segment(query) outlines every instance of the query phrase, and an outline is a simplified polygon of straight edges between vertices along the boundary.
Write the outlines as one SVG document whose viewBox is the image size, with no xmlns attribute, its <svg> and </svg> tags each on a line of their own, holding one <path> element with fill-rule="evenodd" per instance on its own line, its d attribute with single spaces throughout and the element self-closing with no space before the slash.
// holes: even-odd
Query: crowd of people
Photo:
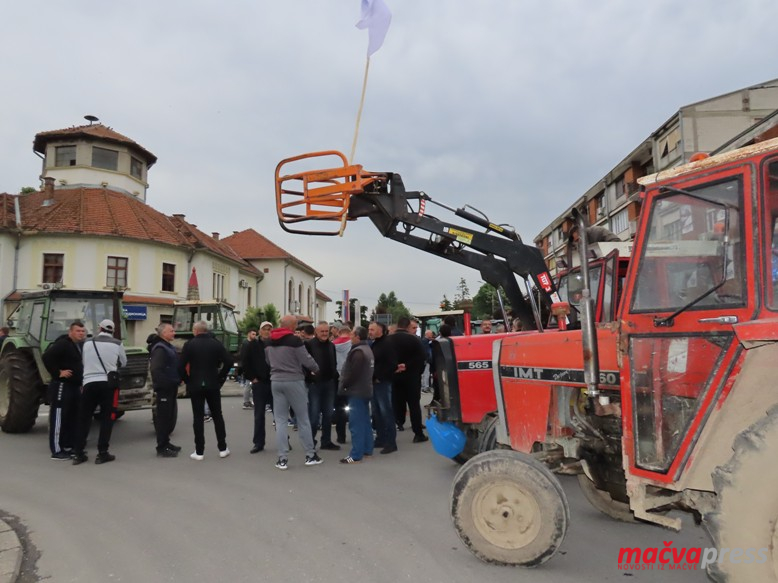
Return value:
<svg viewBox="0 0 778 583">
<path fill-rule="evenodd" d="M 346 442 L 346 430 L 350 431 L 350 450 L 338 460 L 345 465 L 356 464 L 378 452 L 385 455 L 397 452 L 397 431 L 403 431 L 409 418 L 414 443 L 427 442 L 421 412 L 421 392 L 430 388 L 432 335 L 417 336 L 418 322 L 402 317 L 392 329 L 376 321 L 368 326 L 331 326 L 326 322 L 299 327 L 295 315 L 283 316 L 278 327 L 263 321 L 257 330 L 250 330 L 240 352 L 240 369 L 250 388 L 243 398 L 244 408 L 253 409 L 254 418 L 252 455 L 266 448 L 266 414 L 272 412 L 277 454 L 276 468 L 286 471 L 291 448 L 289 430 L 293 424 L 305 454 L 305 466 L 322 464 L 319 450 L 339 451 Z M 112 428 L 118 412 L 118 371 L 127 361 L 122 343 L 114 337 L 114 322 L 103 320 L 95 337 L 87 339 L 84 324 L 77 321 L 43 353 L 43 361 L 52 378 L 49 388 L 49 442 L 52 460 L 71 460 L 75 466 L 88 461 L 86 444 L 93 417 L 98 407 L 99 431 L 95 461 L 98 465 L 117 459 L 109 450 Z M 219 454 L 223 458 L 230 455 L 221 400 L 221 389 L 235 363 L 227 350 L 210 332 L 205 321 L 193 325 L 193 337 L 183 345 L 180 355 L 174 346 L 175 330 L 170 324 L 161 324 L 148 339 L 151 379 L 155 402 L 156 455 L 165 458 L 176 458 L 183 448 L 170 442 L 177 417 L 179 387 L 184 383 L 192 408 L 194 450 L 189 457 L 197 462 L 205 458 L 205 422 L 212 420 Z"/>
</svg>

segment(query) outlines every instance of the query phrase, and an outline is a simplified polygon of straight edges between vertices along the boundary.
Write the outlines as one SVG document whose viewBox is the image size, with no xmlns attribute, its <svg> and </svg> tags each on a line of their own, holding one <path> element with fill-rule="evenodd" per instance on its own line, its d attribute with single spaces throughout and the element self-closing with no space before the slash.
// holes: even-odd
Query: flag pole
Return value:
<svg viewBox="0 0 778 583">
<path fill-rule="evenodd" d="M 349 157 L 349 163 L 353 163 L 356 149 L 361 118 L 365 99 L 369 68 L 370 60 L 369 54 L 366 60 L 361 96 L 356 120 L 355 129 L 350 156 Z"/>
</svg>

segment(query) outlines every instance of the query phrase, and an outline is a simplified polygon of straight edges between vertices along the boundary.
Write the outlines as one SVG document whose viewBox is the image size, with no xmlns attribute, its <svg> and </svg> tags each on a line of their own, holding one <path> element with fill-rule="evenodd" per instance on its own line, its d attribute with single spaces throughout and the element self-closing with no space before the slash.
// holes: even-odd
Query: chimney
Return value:
<svg viewBox="0 0 778 583">
<path fill-rule="evenodd" d="M 44 191 L 48 199 L 49 198 L 53 197 L 53 193 L 54 189 L 55 181 L 54 177 L 47 176 L 43 178 L 44 184 Z"/>
<path fill-rule="evenodd" d="M 54 195 L 54 190 L 55 178 L 47 176 L 43 178 L 44 184 L 43 190 L 45 195 L 45 198 L 41 205 L 46 208 L 55 204 Z"/>
<path fill-rule="evenodd" d="M 213 232 L 212 235 L 213 239 L 217 240 L 218 242 L 220 235 L 218 232 Z"/>
</svg>

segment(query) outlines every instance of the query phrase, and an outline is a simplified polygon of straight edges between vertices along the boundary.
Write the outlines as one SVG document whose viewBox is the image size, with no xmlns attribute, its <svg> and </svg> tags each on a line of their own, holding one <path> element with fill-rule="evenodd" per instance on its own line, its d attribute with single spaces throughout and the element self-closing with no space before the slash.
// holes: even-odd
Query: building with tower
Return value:
<svg viewBox="0 0 778 583">
<path fill-rule="evenodd" d="M 222 300 L 234 305 L 239 317 L 247 308 L 276 302 L 262 297 L 261 284 L 269 276 L 278 277 L 280 287 L 286 283 L 275 269 L 259 269 L 245 259 L 215 233 L 207 234 L 188 221 L 184 214 L 165 215 L 147 204 L 148 172 L 157 160 L 156 156 L 133 140 L 102 124 L 94 116 L 87 116 L 88 125 L 37 133 L 32 148 L 42 159 L 42 187 L 39 191 L 16 194 L 0 193 L 0 314 L 5 320 L 18 304 L 22 292 L 39 290 L 51 286 L 93 290 L 123 290 L 129 343 L 141 344 L 160 322 L 171 320 L 175 300 L 185 300 L 191 273 L 196 270 L 201 300 Z M 315 278 L 322 275 L 298 260 L 310 272 L 311 293 L 315 293 Z M 255 259 L 258 254 L 249 250 L 246 254 Z M 275 305 L 283 313 L 286 303 Z"/>
</svg>

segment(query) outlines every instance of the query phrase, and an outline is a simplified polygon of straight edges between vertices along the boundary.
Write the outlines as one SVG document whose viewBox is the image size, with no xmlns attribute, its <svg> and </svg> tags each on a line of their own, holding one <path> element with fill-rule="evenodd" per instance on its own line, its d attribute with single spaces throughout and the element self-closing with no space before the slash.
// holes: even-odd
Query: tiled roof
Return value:
<svg viewBox="0 0 778 583">
<path fill-rule="evenodd" d="M 319 272 L 280 247 L 253 229 L 247 229 L 224 238 L 220 240 L 228 245 L 241 257 L 246 260 L 273 259 L 288 259 L 295 262 L 317 276 L 323 276 Z"/>
<path fill-rule="evenodd" d="M 333 300 L 332 299 L 320 290 L 316 288 L 316 297 L 321 299 L 325 301 L 326 302 L 330 302 Z"/>
<path fill-rule="evenodd" d="M 185 221 L 182 215 L 173 215 L 170 219 L 182 237 L 184 237 L 188 244 L 196 248 L 206 248 L 215 253 L 237 262 L 251 266 L 223 240 L 218 240 L 210 236 L 199 230 L 193 225 Z M 258 272 L 252 265 L 250 270 Z"/>
<path fill-rule="evenodd" d="M 45 155 L 45 147 L 48 142 L 53 140 L 82 139 L 91 137 L 132 147 L 142 155 L 149 166 L 153 165 L 157 160 L 156 156 L 131 139 L 115 131 L 111 128 L 100 124 L 92 124 L 90 125 L 76 126 L 64 129 L 47 131 L 36 134 L 33 145 L 33 150 Z"/>
<path fill-rule="evenodd" d="M 100 236 L 111 236 L 148 241 L 195 249 L 204 249 L 240 265 L 242 270 L 253 273 L 260 273 L 250 264 L 244 260 L 227 245 L 205 234 L 179 216 L 169 217 L 130 195 L 105 188 L 54 189 L 51 199 L 54 203 L 44 205 L 48 195 L 43 191 L 20 195 L 0 194 L 0 230 L 17 230 L 13 199 L 19 200 L 22 232 L 29 234 L 40 233 L 76 234 Z"/>
</svg>

